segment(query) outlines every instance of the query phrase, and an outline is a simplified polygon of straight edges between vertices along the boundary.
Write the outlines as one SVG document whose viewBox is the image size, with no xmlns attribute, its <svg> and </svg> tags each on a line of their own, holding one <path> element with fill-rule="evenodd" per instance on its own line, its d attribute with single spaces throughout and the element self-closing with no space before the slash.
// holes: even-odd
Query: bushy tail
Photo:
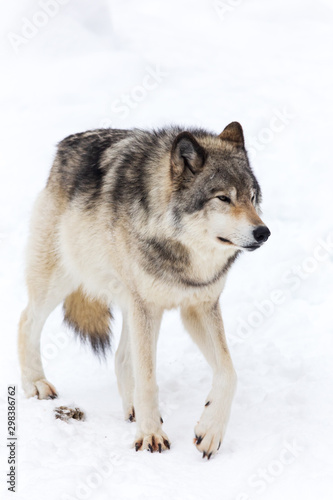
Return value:
<svg viewBox="0 0 333 500">
<path fill-rule="evenodd" d="M 107 350 L 111 348 L 111 330 L 110 325 L 112 317 L 111 312 L 107 304 L 97 299 L 92 298 L 86 295 L 83 290 L 80 288 L 65 298 L 63 307 L 64 309 L 64 321 L 70 326 L 83 342 L 89 342 L 95 354 L 101 356 L 105 356 Z"/>
</svg>

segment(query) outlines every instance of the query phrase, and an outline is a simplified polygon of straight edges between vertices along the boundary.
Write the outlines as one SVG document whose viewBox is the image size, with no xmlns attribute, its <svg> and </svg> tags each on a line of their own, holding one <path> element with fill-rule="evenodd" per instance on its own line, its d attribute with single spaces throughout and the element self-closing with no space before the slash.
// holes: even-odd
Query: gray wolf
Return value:
<svg viewBox="0 0 333 500">
<path fill-rule="evenodd" d="M 213 374 L 212 387 L 206 399 L 200 419 L 195 428 L 195 446 L 208 459 L 216 453 L 224 437 L 236 384 L 236 376 L 226 341 L 219 302 L 229 269 L 242 250 L 252 251 L 258 248 L 268 239 L 270 232 L 259 216 L 261 190 L 252 170 L 245 149 L 243 132 L 239 123 L 233 121 L 218 135 L 199 129 L 184 130 L 174 127 L 155 131 L 102 129 L 69 136 L 60 143 L 46 186 L 37 199 L 33 213 L 27 253 L 27 282 L 29 301 L 21 316 L 19 328 L 19 352 L 23 387 L 27 396 L 37 396 L 41 399 L 56 397 L 56 388 L 45 379 L 39 347 L 41 331 L 46 318 L 57 305 L 64 302 L 64 319 L 83 340 L 89 342 L 95 352 L 103 355 L 110 346 L 111 303 L 119 303 L 123 316 L 122 334 L 115 358 L 117 379 L 126 419 L 136 420 L 137 430 L 134 446 L 136 450 L 162 451 L 170 447 L 170 440 L 162 428 L 155 374 L 156 347 L 163 310 L 179 307 L 184 325 L 212 368 Z"/>
</svg>

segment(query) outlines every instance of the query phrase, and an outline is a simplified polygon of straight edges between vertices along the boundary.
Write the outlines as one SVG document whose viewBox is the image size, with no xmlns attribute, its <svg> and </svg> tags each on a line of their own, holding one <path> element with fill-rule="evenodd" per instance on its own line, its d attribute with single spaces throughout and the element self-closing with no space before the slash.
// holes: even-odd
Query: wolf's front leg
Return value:
<svg viewBox="0 0 333 500">
<path fill-rule="evenodd" d="M 134 445 L 136 450 L 142 449 L 146 449 L 150 451 L 161 451 L 171 447 L 168 438 L 162 429 L 162 424 L 158 404 L 158 390 L 156 382 L 156 347 L 157 335 L 162 316 L 162 310 L 156 309 L 151 304 L 147 305 L 140 297 L 136 296 L 131 301 L 128 313 L 128 322 L 132 355 L 134 384 L 134 402 L 135 414 L 137 425 L 137 431 Z"/>
<path fill-rule="evenodd" d="M 206 400 L 205 407 L 198 423 L 195 428 L 195 443 L 199 451 L 203 453 L 203 457 L 207 456 L 208 459 L 217 452 L 223 440 L 226 430 L 227 424 L 236 387 L 236 375 L 227 345 L 223 325 L 219 303 L 217 302 L 213 304 L 204 304 L 182 310 L 182 318 L 185 325 L 192 337 L 199 347 L 213 370 L 213 381 L 211 390 Z"/>
</svg>

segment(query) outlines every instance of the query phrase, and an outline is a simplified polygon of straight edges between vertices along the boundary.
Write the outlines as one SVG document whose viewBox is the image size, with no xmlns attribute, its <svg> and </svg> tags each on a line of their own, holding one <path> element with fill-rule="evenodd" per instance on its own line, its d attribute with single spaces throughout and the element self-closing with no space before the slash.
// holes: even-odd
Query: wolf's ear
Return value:
<svg viewBox="0 0 333 500">
<path fill-rule="evenodd" d="M 205 161 L 206 155 L 204 148 L 200 145 L 191 133 L 187 132 L 181 132 L 175 139 L 172 146 L 171 155 L 171 167 L 173 176 L 180 176 L 187 171 L 189 171 L 194 175 L 201 171 Z"/>
<path fill-rule="evenodd" d="M 222 140 L 228 141 L 232 143 L 236 146 L 244 147 L 244 139 L 243 130 L 239 122 L 231 122 L 222 132 L 219 136 Z"/>
</svg>

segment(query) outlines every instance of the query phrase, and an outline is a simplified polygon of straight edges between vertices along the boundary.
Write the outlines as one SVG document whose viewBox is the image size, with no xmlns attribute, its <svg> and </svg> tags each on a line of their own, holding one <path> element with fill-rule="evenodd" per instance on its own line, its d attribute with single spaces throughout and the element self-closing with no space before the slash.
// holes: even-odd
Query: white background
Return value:
<svg viewBox="0 0 333 500">
<path fill-rule="evenodd" d="M 42 8 L 43 1 L 2 2 L 1 23 L 1 87 L 0 276 L 1 283 L 0 382 L 0 489 L 1 497 L 26 500 L 105 499 L 248 500 L 331 499 L 333 494 L 332 461 L 333 434 L 332 371 L 332 264 L 333 260 L 332 193 L 332 92 L 333 2 L 329 0 L 228 0 L 219 2 L 199 0 L 109 0 L 71 0 Z M 42 349 L 47 377 L 54 383 L 61 397 L 56 401 L 25 400 L 21 391 L 16 346 L 18 318 L 27 301 L 24 280 L 24 250 L 33 200 L 45 183 L 58 140 L 71 133 L 104 126 L 150 128 L 174 123 L 205 127 L 218 133 L 233 120 L 242 122 L 252 165 L 264 191 L 263 218 L 273 234 L 264 248 L 242 256 L 232 269 L 221 301 L 228 339 L 238 377 L 238 388 L 225 441 L 218 455 L 207 463 L 193 446 L 193 430 L 210 387 L 211 373 L 201 354 L 183 330 L 177 311 L 164 315 L 158 353 L 158 379 L 164 427 L 173 445 L 170 451 L 162 454 L 136 453 L 130 448 L 136 427 L 124 421 L 111 357 L 103 365 L 63 327 L 60 307 L 50 318 L 43 331 Z M 18 479 L 16 496 L 6 491 L 6 386 L 15 383 L 18 387 Z M 60 404 L 74 404 L 86 411 L 87 422 L 64 423 L 54 419 L 53 408 Z M 116 309 L 114 349 L 119 339 L 121 317 Z M 155 72 L 155 80 L 146 76 Z"/>
</svg>

